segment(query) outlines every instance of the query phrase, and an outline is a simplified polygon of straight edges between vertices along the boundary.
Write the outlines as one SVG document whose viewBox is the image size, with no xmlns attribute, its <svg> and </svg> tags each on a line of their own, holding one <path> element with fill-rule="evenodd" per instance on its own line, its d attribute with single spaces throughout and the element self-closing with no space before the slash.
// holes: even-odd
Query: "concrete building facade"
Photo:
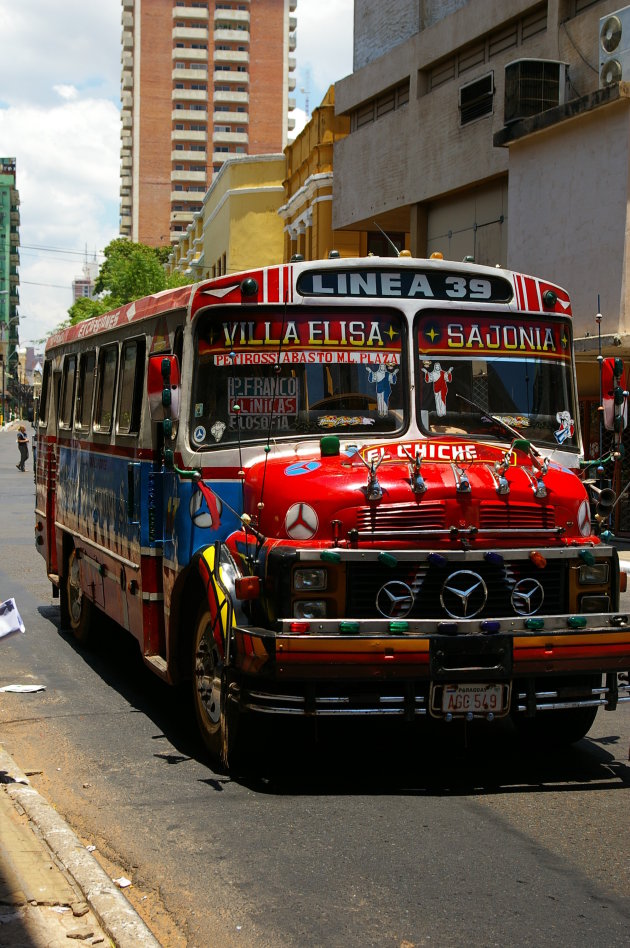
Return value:
<svg viewBox="0 0 630 948">
<path fill-rule="evenodd" d="M 122 0 L 122 98 L 120 232 L 135 241 L 158 246 L 179 240 L 202 207 L 203 197 L 225 160 L 239 156 L 281 152 L 295 123 L 289 114 L 296 104 L 290 94 L 295 87 L 294 58 L 297 0 L 226 0 L 220 4 L 203 0 Z"/>
<path fill-rule="evenodd" d="M 376 226 L 408 232 L 411 252 L 422 257 L 438 250 L 451 260 L 471 256 L 479 263 L 500 264 L 548 278 L 565 287 L 572 296 L 578 365 L 578 380 L 586 455 L 594 458 L 599 450 L 599 353 L 630 359 L 629 201 L 630 193 L 630 8 L 604 0 L 452 0 L 409 3 L 408 32 L 390 23 L 377 0 L 355 0 L 355 72 L 335 85 L 337 114 L 350 120 L 350 133 L 335 146 L 333 227 L 352 230 Z M 620 505 L 622 526 L 630 531 L 628 493 Z M 623 461 L 621 482 L 630 481 L 630 461 Z M 375 28 L 380 22 L 382 42 Z"/>
<path fill-rule="evenodd" d="M 351 230 L 334 232 L 332 224 L 333 177 L 333 146 L 349 132 L 349 119 L 345 116 L 335 116 L 334 87 L 330 87 L 320 105 L 314 109 L 312 116 L 300 134 L 286 148 L 285 201 L 279 212 L 284 224 L 284 261 L 289 261 L 294 254 L 300 254 L 307 260 L 326 258 L 331 250 L 337 250 L 341 256 L 355 256 L 361 253 L 361 232 Z"/>
<path fill-rule="evenodd" d="M 260 266 L 277 264 L 282 261 L 283 245 L 283 225 L 278 212 L 284 197 L 283 179 L 285 172 L 285 158 L 283 154 L 272 154 L 228 160 L 224 163 L 204 198 L 202 209 L 195 217 L 184 236 L 174 246 L 168 262 L 167 271 L 184 273 L 194 281 Z"/>
</svg>

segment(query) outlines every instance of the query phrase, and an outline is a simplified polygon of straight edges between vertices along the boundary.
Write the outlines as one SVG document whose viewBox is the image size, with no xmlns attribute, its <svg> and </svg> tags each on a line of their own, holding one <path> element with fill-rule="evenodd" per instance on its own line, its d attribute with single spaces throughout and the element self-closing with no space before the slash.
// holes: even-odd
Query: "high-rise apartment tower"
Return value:
<svg viewBox="0 0 630 948">
<path fill-rule="evenodd" d="M 295 123 L 288 114 L 296 105 L 290 94 L 294 89 L 296 0 L 141 0 L 122 0 L 122 28 L 121 235 L 155 247 L 175 241 L 185 232 L 221 165 L 229 157 L 281 152 Z"/>
<path fill-rule="evenodd" d="M 13 380 L 17 373 L 19 336 L 18 329 L 19 317 L 17 313 L 19 302 L 19 244 L 20 204 L 19 193 L 16 187 L 16 157 L 1 157 L 0 162 L 0 353 L 2 357 L 0 361 L 1 392 L 0 403 L 0 423 L 4 423 L 9 414 L 9 410 L 13 402 L 12 396 Z"/>
</svg>

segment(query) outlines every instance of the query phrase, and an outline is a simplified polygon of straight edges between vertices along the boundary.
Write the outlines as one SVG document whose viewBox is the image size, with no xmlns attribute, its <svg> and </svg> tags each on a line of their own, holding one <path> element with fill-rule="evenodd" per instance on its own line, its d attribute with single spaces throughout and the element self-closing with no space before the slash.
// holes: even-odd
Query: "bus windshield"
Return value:
<svg viewBox="0 0 630 948">
<path fill-rule="evenodd" d="M 522 325 L 499 321 L 496 317 L 461 317 L 445 325 L 423 313 L 417 324 L 418 360 L 416 365 L 418 409 L 421 426 L 429 434 L 463 434 L 506 439 L 506 424 L 533 442 L 576 449 L 578 445 L 570 351 L 570 328 L 562 318 L 545 322 L 526 317 Z"/>
<path fill-rule="evenodd" d="M 195 364 L 190 425 L 192 443 L 198 447 L 236 441 L 282 436 L 368 431 L 396 433 L 409 424 L 406 404 L 405 353 L 406 339 L 399 314 L 383 308 L 361 311 L 303 311 L 288 318 L 281 312 L 220 315 L 216 310 L 200 315 L 195 336 Z"/>
</svg>

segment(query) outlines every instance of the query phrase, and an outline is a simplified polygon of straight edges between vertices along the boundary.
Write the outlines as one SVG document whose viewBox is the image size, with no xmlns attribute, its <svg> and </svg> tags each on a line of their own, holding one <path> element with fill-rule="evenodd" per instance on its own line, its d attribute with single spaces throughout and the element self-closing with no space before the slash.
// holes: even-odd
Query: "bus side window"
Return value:
<svg viewBox="0 0 630 948">
<path fill-rule="evenodd" d="M 40 427 L 47 427 L 48 423 L 48 408 L 50 401 L 50 387 L 52 374 L 50 361 L 46 361 L 44 365 L 38 410 L 38 422 Z"/>
<path fill-rule="evenodd" d="M 114 344 L 103 347 L 99 350 L 97 392 L 94 425 L 95 430 L 102 434 L 111 433 L 114 406 L 115 386 L 118 357 L 118 346 Z"/>
<path fill-rule="evenodd" d="M 95 349 L 81 354 L 79 364 L 79 372 L 75 413 L 75 428 L 88 431 L 91 427 L 93 394 L 94 390 L 96 358 Z"/>
<path fill-rule="evenodd" d="M 63 367 L 62 378 L 61 403 L 59 417 L 59 427 L 68 429 L 72 426 L 76 373 L 76 365 L 77 359 L 75 354 L 65 356 Z"/>
<path fill-rule="evenodd" d="M 118 405 L 118 422 L 117 429 L 118 433 L 135 435 L 139 434 L 142 403 L 146 345 L 145 338 L 129 340 L 124 343 L 122 348 L 120 385 Z"/>
</svg>

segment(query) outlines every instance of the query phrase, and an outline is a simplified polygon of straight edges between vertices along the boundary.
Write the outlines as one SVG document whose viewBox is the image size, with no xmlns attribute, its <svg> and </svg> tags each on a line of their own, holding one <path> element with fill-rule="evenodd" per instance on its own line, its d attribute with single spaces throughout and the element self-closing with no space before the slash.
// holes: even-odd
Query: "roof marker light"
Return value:
<svg viewBox="0 0 630 948">
<path fill-rule="evenodd" d="M 310 623 L 306 622 L 292 622 L 289 627 L 291 634 L 307 634 L 310 630 Z"/>
<path fill-rule="evenodd" d="M 595 565 L 595 558 L 592 552 L 585 550 L 581 550 L 579 554 L 580 558 L 588 565 Z"/>
<path fill-rule="evenodd" d="M 390 633 L 396 633 L 407 632 L 409 629 L 409 623 L 405 621 L 400 620 L 390 621 L 388 628 Z"/>
<path fill-rule="evenodd" d="M 538 551 L 531 551 L 529 555 L 530 561 L 539 569 L 543 569 L 547 566 L 547 561 L 543 554 Z"/>
<path fill-rule="evenodd" d="M 458 634 L 458 622 L 452 622 L 444 621 L 439 623 L 438 624 L 437 631 L 441 634 Z"/>
<path fill-rule="evenodd" d="M 540 618 L 527 618 L 524 622 L 525 628 L 532 631 L 538 631 L 543 629 L 545 624 L 544 619 Z"/>
<path fill-rule="evenodd" d="M 246 277 L 241 283 L 241 292 L 242 296 L 247 297 L 252 297 L 258 295 L 258 283 L 255 279 L 251 277 Z"/>
<path fill-rule="evenodd" d="M 500 622 L 496 620 L 483 620 L 480 624 L 481 631 L 487 634 L 491 634 L 496 633 L 500 631 Z"/>
<path fill-rule="evenodd" d="M 339 626 L 339 632 L 349 634 L 354 633 L 358 633 L 360 629 L 360 623 L 355 621 L 342 621 Z"/>
<path fill-rule="evenodd" d="M 574 615 L 567 618 L 567 625 L 571 628 L 577 629 L 586 627 L 587 623 L 586 617 Z"/>
<path fill-rule="evenodd" d="M 338 456 L 340 453 L 340 441 L 338 436 L 334 435 L 325 435 L 320 440 L 320 451 L 322 457 L 329 457 Z"/>
</svg>

